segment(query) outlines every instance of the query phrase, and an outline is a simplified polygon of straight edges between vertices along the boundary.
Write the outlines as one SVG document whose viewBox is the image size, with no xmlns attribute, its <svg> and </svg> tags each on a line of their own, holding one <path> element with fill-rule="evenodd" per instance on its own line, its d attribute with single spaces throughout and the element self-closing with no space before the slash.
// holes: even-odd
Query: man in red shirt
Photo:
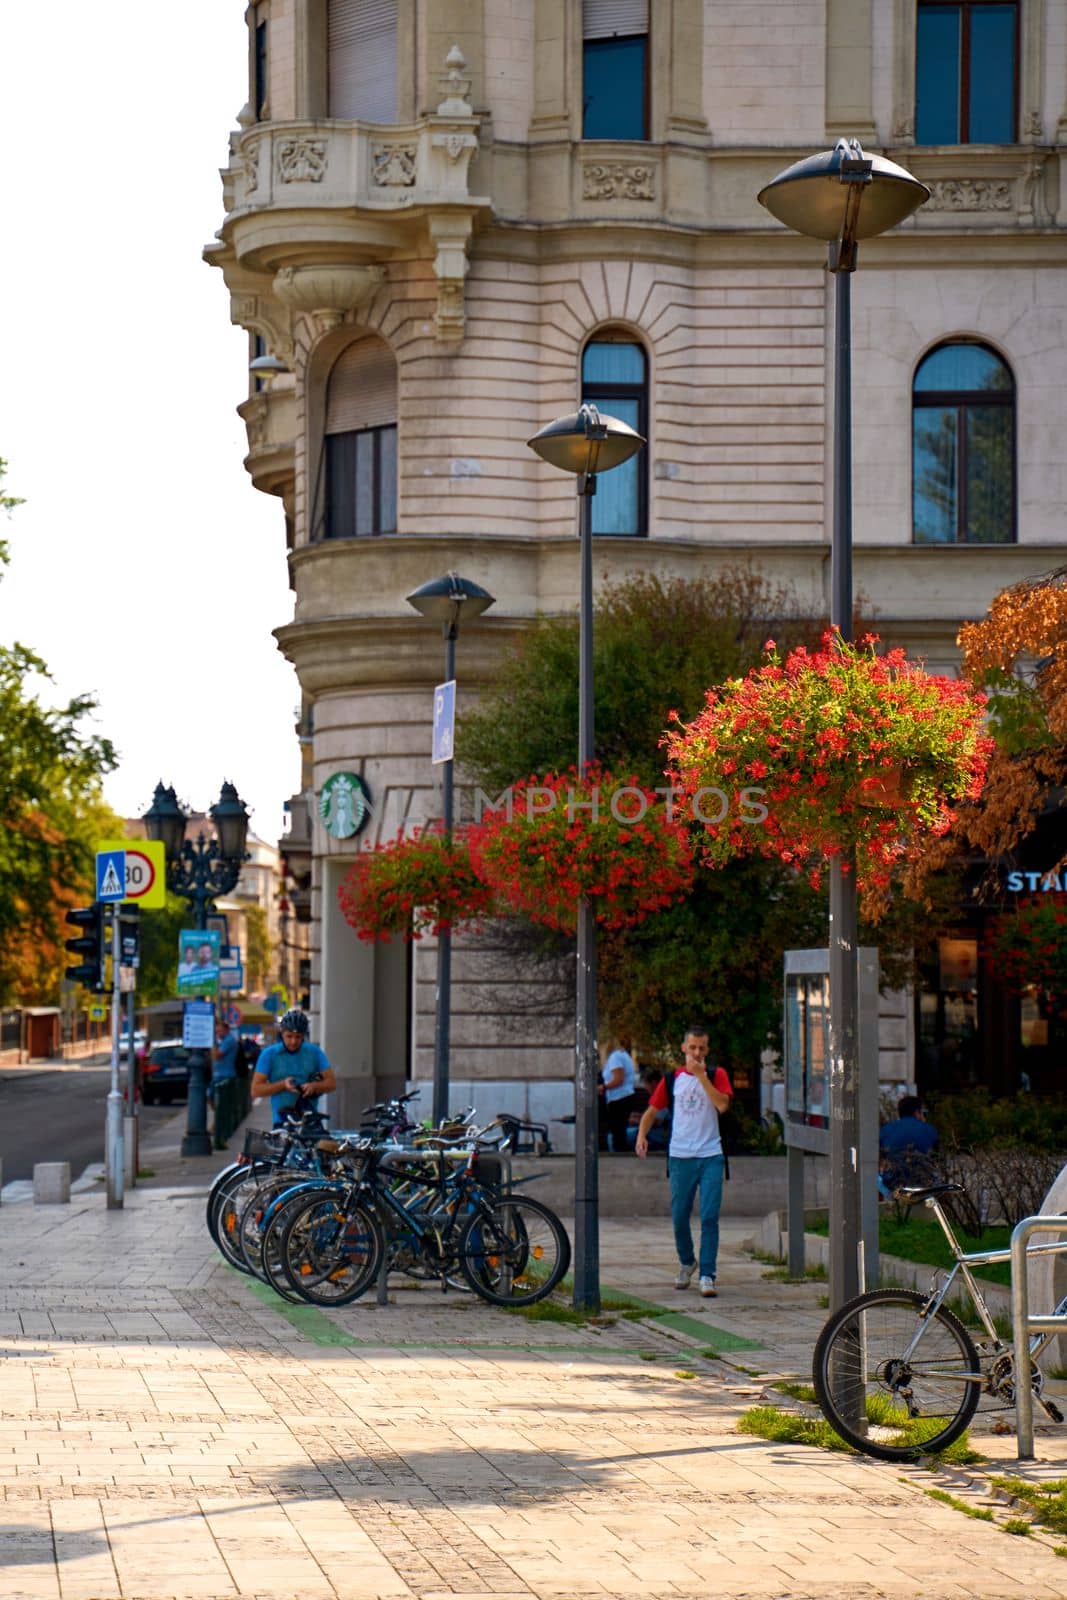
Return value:
<svg viewBox="0 0 1067 1600">
<path fill-rule="evenodd" d="M 718 1115 L 728 1109 L 733 1089 L 723 1067 L 708 1068 L 709 1038 L 707 1028 L 693 1023 L 686 1032 L 683 1044 L 684 1064 L 658 1083 L 639 1125 L 634 1153 L 642 1159 L 648 1154 L 648 1133 L 659 1111 L 673 1109 L 668 1155 L 672 1216 L 679 1267 L 674 1286 L 681 1291 L 689 1287 L 697 1267 L 690 1221 L 694 1198 L 699 1192 L 701 1228 L 699 1267 L 701 1296 L 715 1297 L 720 1214 L 725 1163 Z"/>
</svg>

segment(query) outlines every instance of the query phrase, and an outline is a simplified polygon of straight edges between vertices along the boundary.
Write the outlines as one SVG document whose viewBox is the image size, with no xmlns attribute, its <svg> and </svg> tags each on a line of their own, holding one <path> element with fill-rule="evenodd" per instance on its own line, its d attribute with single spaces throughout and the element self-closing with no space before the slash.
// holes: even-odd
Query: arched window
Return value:
<svg viewBox="0 0 1067 1600">
<path fill-rule="evenodd" d="M 328 115 L 333 118 L 393 123 L 397 120 L 397 0 L 328 0 Z"/>
<path fill-rule="evenodd" d="M 1009 367 L 993 350 L 976 342 L 950 342 L 936 348 L 925 357 L 916 371 L 913 387 L 913 537 L 915 543 L 1007 543 L 1015 539 L 1015 385 Z"/>
<path fill-rule="evenodd" d="M 387 344 L 372 335 L 350 344 L 333 366 L 328 380 L 324 450 L 325 487 L 322 537 L 352 539 L 397 531 L 397 437 L 396 362 Z"/>
<path fill-rule="evenodd" d="M 648 437 L 647 361 L 643 347 L 622 335 L 614 338 L 607 333 L 599 335 L 585 347 L 582 363 L 582 398 L 630 425 L 644 437 Z M 647 449 L 642 449 L 626 463 L 598 476 L 592 511 L 593 535 L 638 536 L 647 534 Z"/>
</svg>

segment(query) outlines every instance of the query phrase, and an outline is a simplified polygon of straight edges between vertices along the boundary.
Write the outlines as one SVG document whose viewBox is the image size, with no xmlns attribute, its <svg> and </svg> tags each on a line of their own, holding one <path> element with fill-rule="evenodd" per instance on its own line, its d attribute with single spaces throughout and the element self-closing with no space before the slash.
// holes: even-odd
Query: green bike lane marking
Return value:
<svg viewBox="0 0 1067 1600">
<path fill-rule="evenodd" d="M 699 1340 L 721 1352 L 765 1348 L 760 1342 L 744 1337 L 692 1316 L 669 1310 L 656 1303 L 648 1301 L 626 1290 L 615 1290 L 605 1285 L 605 1293 L 618 1295 L 627 1301 L 627 1307 L 646 1312 L 655 1325 L 673 1330 Z M 611 1305 L 604 1308 L 608 1314 L 613 1314 Z"/>
<path fill-rule="evenodd" d="M 456 1339 L 439 1341 L 427 1340 L 399 1340 L 387 1337 L 373 1339 L 357 1338 L 330 1320 L 321 1309 L 310 1305 L 297 1305 L 283 1300 L 267 1284 L 231 1269 L 235 1276 L 265 1306 L 281 1317 L 311 1342 L 322 1347 L 348 1348 L 450 1349 L 462 1344 L 463 1348 L 548 1354 L 583 1354 L 592 1349 L 602 1354 L 638 1356 L 634 1346 L 617 1347 L 605 1344 L 595 1335 L 595 1343 L 542 1345 Z M 720 1351 L 763 1348 L 756 1342 L 680 1313 L 660 1312 L 660 1308 L 635 1296 L 628 1296 L 635 1307 L 655 1314 L 654 1323 L 684 1334 Z"/>
</svg>

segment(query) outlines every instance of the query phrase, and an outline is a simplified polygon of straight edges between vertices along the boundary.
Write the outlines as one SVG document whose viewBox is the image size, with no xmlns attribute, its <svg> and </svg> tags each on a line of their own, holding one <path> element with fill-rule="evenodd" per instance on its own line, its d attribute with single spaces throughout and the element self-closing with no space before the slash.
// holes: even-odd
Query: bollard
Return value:
<svg viewBox="0 0 1067 1600">
<path fill-rule="evenodd" d="M 33 1199 L 35 1204 L 69 1203 L 71 1188 L 71 1171 L 69 1162 L 35 1163 L 33 1170 Z"/>
</svg>

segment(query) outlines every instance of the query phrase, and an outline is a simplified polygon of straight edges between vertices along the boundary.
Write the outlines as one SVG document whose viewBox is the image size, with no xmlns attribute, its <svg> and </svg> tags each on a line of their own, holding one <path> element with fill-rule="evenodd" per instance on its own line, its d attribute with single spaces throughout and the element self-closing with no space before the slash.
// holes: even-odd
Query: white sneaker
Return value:
<svg viewBox="0 0 1067 1600">
<path fill-rule="evenodd" d="M 674 1286 L 676 1290 L 684 1290 L 688 1288 L 696 1271 L 696 1264 L 695 1262 L 687 1266 L 681 1265 L 675 1279 Z"/>
<path fill-rule="evenodd" d="M 714 1277 L 706 1276 L 701 1276 L 699 1286 L 701 1296 L 708 1298 L 717 1296 L 716 1281 Z"/>
</svg>

